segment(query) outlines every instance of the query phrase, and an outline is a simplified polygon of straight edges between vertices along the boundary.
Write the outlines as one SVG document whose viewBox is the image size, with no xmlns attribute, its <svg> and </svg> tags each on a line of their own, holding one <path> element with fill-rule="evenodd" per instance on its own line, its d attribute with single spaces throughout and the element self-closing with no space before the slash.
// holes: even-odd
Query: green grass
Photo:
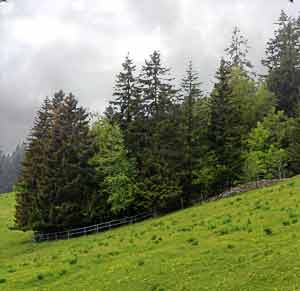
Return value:
<svg viewBox="0 0 300 291">
<path fill-rule="evenodd" d="M 144 291 L 185 290 L 300 290 L 300 178 L 296 177 L 277 185 L 219 201 L 197 206 L 159 218 L 146 221 L 138 224 L 127 226 L 104 233 L 65 241 L 49 242 L 37 244 L 31 242 L 31 234 L 13 231 L 7 228 L 13 224 L 14 194 L 0 195 L 0 290 L 88 290 L 127 291 L 140 290 Z"/>
</svg>

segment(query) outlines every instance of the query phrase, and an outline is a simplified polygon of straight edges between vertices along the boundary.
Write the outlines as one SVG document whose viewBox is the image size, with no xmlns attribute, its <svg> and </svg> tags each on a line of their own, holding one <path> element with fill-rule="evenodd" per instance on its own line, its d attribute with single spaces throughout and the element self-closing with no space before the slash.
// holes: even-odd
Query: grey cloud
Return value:
<svg viewBox="0 0 300 291">
<path fill-rule="evenodd" d="M 250 56 L 257 69 L 261 70 L 260 60 L 263 55 L 266 41 L 272 34 L 273 24 L 278 17 L 281 9 L 287 9 L 288 13 L 296 16 L 300 6 L 299 0 L 293 6 L 286 0 L 247 1 L 235 0 L 188 0 L 162 0 L 158 1 L 142 0 L 113 0 L 107 1 L 87 0 L 47 0 L 43 1 L 29 0 L 10 0 L 10 9 L 1 4 L 0 11 L 0 145 L 8 152 L 27 135 L 32 124 L 35 112 L 44 97 L 62 89 L 67 92 L 71 91 L 78 96 L 81 103 L 93 111 L 103 111 L 112 94 L 113 81 L 128 50 L 140 66 L 152 49 L 162 50 L 164 63 L 172 67 L 175 75 L 180 78 L 184 72 L 187 61 L 191 56 L 199 71 L 206 90 L 210 89 L 218 61 L 229 41 L 233 26 L 237 24 L 249 39 L 251 47 Z"/>
</svg>

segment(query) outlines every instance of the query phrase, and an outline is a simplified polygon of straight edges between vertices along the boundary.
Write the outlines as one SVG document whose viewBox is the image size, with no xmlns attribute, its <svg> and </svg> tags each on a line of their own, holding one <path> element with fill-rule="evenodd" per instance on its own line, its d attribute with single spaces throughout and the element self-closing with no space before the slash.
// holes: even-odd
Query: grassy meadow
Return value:
<svg viewBox="0 0 300 291">
<path fill-rule="evenodd" d="M 187 290 L 300 290 L 300 177 L 295 177 L 276 185 L 218 201 L 200 205 L 162 217 L 148 220 L 138 224 L 126 226 L 103 233 L 62 241 L 35 243 L 31 241 L 32 234 L 8 230 L 13 223 L 14 203 L 14 193 L 0 195 L 0 290 L 65 290 L 146 291 Z"/>
</svg>

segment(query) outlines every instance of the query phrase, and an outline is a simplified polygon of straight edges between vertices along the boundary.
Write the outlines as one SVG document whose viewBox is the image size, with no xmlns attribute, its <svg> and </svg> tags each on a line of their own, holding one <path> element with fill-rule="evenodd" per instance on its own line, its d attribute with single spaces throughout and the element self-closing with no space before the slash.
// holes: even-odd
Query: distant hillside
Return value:
<svg viewBox="0 0 300 291">
<path fill-rule="evenodd" d="M 25 146 L 26 145 L 22 144 L 17 146 L 12 154 L 4 154 L 0 149 L 0 194 L 3 193 L 12 191 L 13 189 L 14 184 L 16 183 L 20 173 L 21 165 L 24 156 Z"/>
<path fill-rule="evenodd" d="M 32 234 L 10 231 L 7 227 L 13 224 L 14 194 L 6 194 L 0 197 L 0 290 L 105 290 L 110 291 L 157 290 L 298 290 L 300 283 L 300 208 L 300 178 L 296 177 L 270 187 L 242 194 L 238 196 L 200 205 L 159 218 L 150 220 L 134 225 L 127 226 L 100 234 L 70 240 L 36 244 L 31 241 Z"/>
</svg>

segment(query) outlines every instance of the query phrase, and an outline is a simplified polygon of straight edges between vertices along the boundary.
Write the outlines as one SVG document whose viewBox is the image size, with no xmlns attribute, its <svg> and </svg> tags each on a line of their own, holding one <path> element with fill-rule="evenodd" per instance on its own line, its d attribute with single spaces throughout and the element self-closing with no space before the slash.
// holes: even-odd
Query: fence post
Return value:
<svg viewBox="0 0 300 291">
<path fill-rule="evenodd" d="M 69 234 L 69 230 L 67 233 L 68 237 L 68 241 L 70 237 Z"/>
</svg>

